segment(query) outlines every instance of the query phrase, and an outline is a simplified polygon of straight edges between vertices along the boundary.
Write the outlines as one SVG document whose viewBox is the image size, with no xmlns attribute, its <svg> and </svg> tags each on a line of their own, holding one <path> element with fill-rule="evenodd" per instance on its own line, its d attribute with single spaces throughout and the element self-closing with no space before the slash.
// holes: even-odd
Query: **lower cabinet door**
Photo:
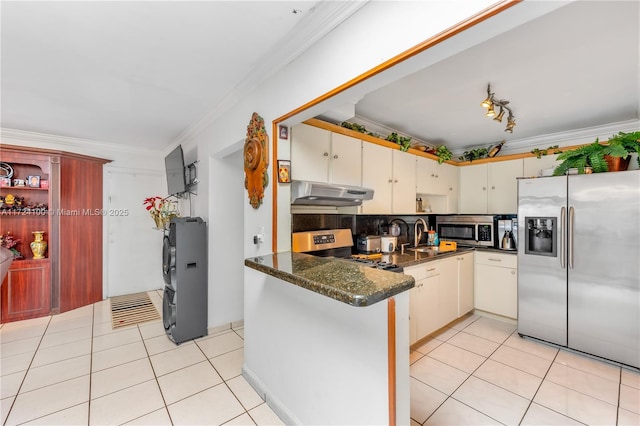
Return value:
<svg viewBox="0 0 640 426">
<path fill-rule="evenodd" d="M 423 285 L 420 288 L 420 308 L 418 313 L 417 334 L 419 339 L 424 337 L 440 328 L 439 296 L 440 278 L 440 274 L 433 274 L 422 280 Z"/>
<path fill-rule="evenodd" d="M 1 305 L 2 311 L 0 316 L 2 323 L 6 322 L 38 317 L 49 314 L 51 305 L 50 266 L 49 259 L 35 260 L 17 260 L 13 262 L 2 285 L 1 294 L 2 300 Z"/>
<path fill-rule="evenodd" d="M 498 267 L 479 264 L 476 268 L 475 297 L 475 308 L 480 310 L 515 319 L 517 318 L 517 270 L 513 268 Z"/>
</svg>

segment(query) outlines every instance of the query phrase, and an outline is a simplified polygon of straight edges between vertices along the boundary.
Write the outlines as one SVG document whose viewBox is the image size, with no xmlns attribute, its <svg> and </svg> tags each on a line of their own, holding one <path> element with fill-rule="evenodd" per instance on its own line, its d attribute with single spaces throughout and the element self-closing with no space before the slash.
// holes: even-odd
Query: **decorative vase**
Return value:
<svg viewBox="0 0 640 426">
<path fill-rule="evenodd" d="M 43 240 L 44 231 L 33 231 L 34 237 L 34 241 L 30 242 L 30 247 L 33 253 L 33 259 L 43 259 L 45 258 L 44 254 L 47 248 L 47 242 Z"/>
<path fill-rule="evenodd" d="M 164 222 L 162 217 L 159 213 L 151 216 L 153 218 L 156 225 L 156 228 L 161 229 L 165 228 L 164 227 Z"/>
</svg>

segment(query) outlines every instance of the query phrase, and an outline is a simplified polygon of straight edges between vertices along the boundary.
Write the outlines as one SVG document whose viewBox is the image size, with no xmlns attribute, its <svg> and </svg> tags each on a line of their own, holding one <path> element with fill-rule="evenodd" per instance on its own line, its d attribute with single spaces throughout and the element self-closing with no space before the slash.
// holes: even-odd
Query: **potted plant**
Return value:
<svg viewBox="0 0 640 426">
<path fill-rule="evenodd" d="M 604 145 L 600 144 L 598 138 L 596 141 L 588 145 L 584 145 L 572 150 L 565 151 L 558 155 L 557 161 L 563 161 L 555 168 L 553 175 L 557 176 L 567 174 L 572 169 L 577 169 L 578 174 L 590 173 L 592 172 L 596 173 L 608 171 L 608 167 L 604 157 Z"/>
<path fill-rule="evenodd" d="M 579 174 L 588 173 L 592 172 L 596 173 L 619 170 L 626 170 L 630 158 L 630 154 L 640 151 L 640 131 L 629 133 L 620 132 L 609 139 L 607 143 L 601 144 L 597 137 L 594 143 L 582 146 L 572 150 L 565 151 L 558 155 L 557 160 L 563 162 L 554 169 L 554 175 L 563 175 L 568 173 L 570 169 L 577 169 Z M 622 164 L 618 165 L 619 159 L 626 159 L 626 164 Z"/>
<path fill-rule="evenodd" d="M 637 131 L 629 133 L 619 132 L 617 135 L 613 135 L 607 142 L 603 150 L 605 162 L 607 162 L 609 171 L 621 171 L 626 170 L 630 162 L 632 153 L 638 153 L 640 150 L 640 131 Z M 640 167 L 640 158 L 639 156 L 638 161 Z"/>
</svg>

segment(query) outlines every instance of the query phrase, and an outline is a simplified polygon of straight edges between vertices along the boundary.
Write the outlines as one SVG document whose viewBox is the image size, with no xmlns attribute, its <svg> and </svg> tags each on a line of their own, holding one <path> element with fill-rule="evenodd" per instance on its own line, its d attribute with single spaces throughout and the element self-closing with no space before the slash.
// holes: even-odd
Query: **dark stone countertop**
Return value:
<svg viewBox="0 0 640 426">
<path fill-rule="evenodd" d="M 290 283 L 353 306 L 368 306 L 415 287 L 415 281 L 413 277 L 400 273 L 390 272 L 369 267 L 353 262 L 333 257 L 319 257 L 302 253 L 285 252 L 254 257 L 245 259 L 246 266 Z"/>
</svg>

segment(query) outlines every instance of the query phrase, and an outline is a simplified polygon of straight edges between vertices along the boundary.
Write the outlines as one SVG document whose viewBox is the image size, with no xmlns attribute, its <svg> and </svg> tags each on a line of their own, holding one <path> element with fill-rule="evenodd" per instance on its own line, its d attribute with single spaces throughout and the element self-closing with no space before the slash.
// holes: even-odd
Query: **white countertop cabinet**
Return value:
<svg viewBox="0 0 640 426">
<path fill-rule="evenodd" d="M 517 319 L 517 256 L 513 254 L 507 254 L 477 251 L 475 254 L 475 275 L 474 296 L 476 309 L 514 319 Z"/>
<path fill-rule="evenodd" d="M 409 267 L 405 267 L 404 273 L 413 276 L 416 281 L 414 288 L 410 290 L 409 321 L 410 331 L 409 336 L 410 344 L 414 343 L 455 320 L 473 309 L 473 267 L 474 252 L 423 263 Z"/>
<path fill-rule="evenodd" d="M 475 268 L 474 261 L 474 253 L 466 253 L 455 257 L 457 262 L 458 282 L 458 309 L 457 316 L 458 318 L 473 310 L 474 308 L 474 272 Z"/>
</svg>

